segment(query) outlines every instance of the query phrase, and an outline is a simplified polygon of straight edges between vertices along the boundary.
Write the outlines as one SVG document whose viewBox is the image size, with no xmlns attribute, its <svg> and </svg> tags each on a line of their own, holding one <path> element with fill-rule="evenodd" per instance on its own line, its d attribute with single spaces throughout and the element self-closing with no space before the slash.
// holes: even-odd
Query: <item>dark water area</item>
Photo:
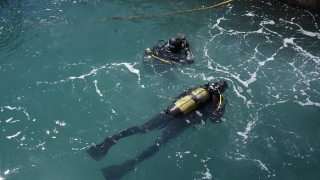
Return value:
<svg viewBox="0 0 320 180">
<path fill-rule="evenodd" d="M 188 88 L 223 79 L 230 85 L 223 95 L 228 102 L 221 123 L 207 122 L 188 129 L 161 149 L 158 153 L 138 165 L 121 179 L 152 179 L 156 180 L 199 179 L 319 179 L 320 175 L 320 44 L 320 17 L 316 12 L 279 2 L 267 1 L 235 1 L 215 8 L 169 15 L 155 16 L 165 13 L 211 6 L 223 1 L 127 1 L 55 0 L 49 1 L 19 0 L 1 0 L 0 5 L 0 145 L 0 180 L 105 179 L 100 169 L 122 163 L 137 156 L 156 141 L 164 129 L 125 138 L 118 141 L 101 161 L 95 161 L 85 152 L 91 145 L 101 143 L 103 139 L 127 128 L 147 122 L 173 102 L 174 98 Z M 142 61 L 146 48 L 154 46 L 158 40 L 177 37 L 177 33 L 185 33 L 195 58 L 195 63 L 172 66 L 156 61 L 151 70 Z M 127 18 L 110 20 L 109 17 L 128 17 L 138 15 L 156 15 L 148 18 Z"/>
</svg>

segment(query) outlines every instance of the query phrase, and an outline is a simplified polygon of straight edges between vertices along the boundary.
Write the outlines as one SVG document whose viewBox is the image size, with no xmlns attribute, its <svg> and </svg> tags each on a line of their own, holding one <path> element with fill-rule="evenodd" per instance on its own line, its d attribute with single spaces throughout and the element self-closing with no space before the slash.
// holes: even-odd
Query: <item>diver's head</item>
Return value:
<svg viewBox="0 0 320 180">
<path fill-rule="evenodd" d="M 217 90 L 221 93 L 225 91 L 228 87 L 228 86 L 227 82 L 223 80 L 220 80 L 216 82 L 210 86 L 211 89 L 216 90 Z"/>
<path fill-rule="evenodd" d="M 170 50 L 178 50 L 182 49 L 182 40 L 179 38 L 171 38 L 168 43 L 167 46 L 168 48 L 169 46 Z"/>
</svg>

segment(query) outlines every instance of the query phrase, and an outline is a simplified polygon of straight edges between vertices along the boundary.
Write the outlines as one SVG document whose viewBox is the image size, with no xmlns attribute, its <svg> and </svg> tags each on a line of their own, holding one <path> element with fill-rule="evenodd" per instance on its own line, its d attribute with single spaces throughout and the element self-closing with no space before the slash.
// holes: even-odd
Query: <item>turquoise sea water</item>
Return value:
<svg viewBox="0 0 320 180">
<path fill-rule="evenodd" d="M 132 126 L 144 123 L 170 105 L 174 98 L 188 88 L 223 79 L 229 83 L 229 88 L 223 95 L 228 102 L 222 123 L 213 124 L 209 121 L 198 128 L 191 128 L 169 143 L 151 158 L 140 164 L 122 178 L 128 180 L 229 179 L 319 179 L 320 175 L 320 50 L 320 15 L 308 10 L 271 1 L 236 1 L 217 8 L 201 11 L 147 18 L 109 20 L 105 18 L 151 14 L 158 14 L 210 6 L 222 2 L 218 0 L 206 1 L 157 1 L 57 0 L 45 1 L 23 0 L 0 0 L 0 145 L 0 180 L 8 180 L 105 179 L 99 169 L 112 165 L 116 165 L 135 157 L 152 144 L 160 134 L 161 130 L 122 139 L 110 149 L 106 157 L 98 162 L 90 158 L 85 151 L 93 144 L 99 143 L 106 137 Z M 146 69 L 142 61 L 145 48 L 154 46 L 158 40 L 176 37 L 178 33 L 185 33 L 195 58 L 195 64 L 172 67 L 160 63 L 154 66 L 154 72 Z"/>
</svg>

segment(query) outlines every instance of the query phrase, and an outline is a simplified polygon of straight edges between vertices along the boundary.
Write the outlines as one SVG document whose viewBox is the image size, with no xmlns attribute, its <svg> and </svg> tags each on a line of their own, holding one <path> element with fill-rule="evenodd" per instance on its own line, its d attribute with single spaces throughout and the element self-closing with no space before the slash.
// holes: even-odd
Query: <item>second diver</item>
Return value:
<svg viewBox="0 0 320 180">
<path fill-rule="evenodd" d="M 183 63 L 187 63 L 189 64 L 194 62 L 194 57 L 191 50 L 190 49 L 189 44 L 186 40 L 186 35 L 182 34 L 179 34 L 179 37 L 175 38 L 172 38 L 167 41 L 165 40 L 159 40 L 156 45 L 152 48 L 147 48 L 145 52 L 144 61 L 147 61 L 153 59 L 159 60 L 166 63 L 171 63 L 176 62 Z M 184 55 L 186 56 L 182 56 L 181 53 L 182 50 L 184 50 Z M 160 42 L 164 42 L 163 44 L 159 44 Z"/>
</svg>

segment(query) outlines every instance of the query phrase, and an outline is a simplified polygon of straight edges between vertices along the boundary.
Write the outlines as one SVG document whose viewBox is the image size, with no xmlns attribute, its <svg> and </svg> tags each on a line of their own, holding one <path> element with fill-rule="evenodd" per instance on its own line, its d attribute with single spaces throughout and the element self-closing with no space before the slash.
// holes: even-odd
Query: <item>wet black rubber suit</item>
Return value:
<svg viewBox="0 0 320 180">
<path fill-rule="evenodd" d="M 166 63 L 178 62 L 187 63 L 192 63 L 194 62 L 194 58 L 191 50 L 190 49 L 189 44 L 186 40 L 186 36 L 184 34 L 180 34 L 179 37 L 175 38 L 171 38 L 169 41 L 161 40 L 158 41 L 156 47 L 155 45 L 152 49 L 148 48 L 147 49 L 145 53 L 144 60 L 144 61 L 148 61 L 150 59 L 156 59 Z M 181 50 L 184 50 L 185 57 L 181 56 Z M 157 45 L 160 41 L 164 41 L 165 43 L 161 45 Z"/>
<path fill-rule="evenodd" d="M 191 126 L 195 124 L 202 123 L 209 119 L 213 122 L 220 122 L 225 108 L 225 103 L 223 103 L 223 98 L 221 94 L 223 92 L 228 88 L 227 81 L 219 81 L 211 85 L 207 84 L 195 88 L 189 89 L 177 97 L 175 103 L 167 107 L 164 112 L 157 115 L 149 121 L 142 125 L 132 127 L 111 136 L 107 138 L 101 143 L 90 147 L 87 152 L 92 158 L 98 161 L 102 159 L 107 153 L 110 147 L 117 143 L 116 142 L 125 137 L 138 134 L 143 134 L 149 131 L 160 129 L 166 127 L 161 136 L 157 138 L 155 143 L 144 151 L 134 159 L 128 160 L 122 164 L 110 166 L 102 169 L 103 174 L 107 180 L 114 180 L 121 179 L 125 174 L 134 169 L 134 166 L 150 157 L 156 153 L 167 143 Z M 177 106 L 182 99 L 188 99 L 189 102 L 194 100 L 198 106 L 192 112 L 184 114 L 182 112 Z M 206 94 L 208 99 L 204 100 Z M 183 105 L 181 102 L 181 110 Z M 198 94 L 193 93 L 198 91 Z"/>
</svg>

